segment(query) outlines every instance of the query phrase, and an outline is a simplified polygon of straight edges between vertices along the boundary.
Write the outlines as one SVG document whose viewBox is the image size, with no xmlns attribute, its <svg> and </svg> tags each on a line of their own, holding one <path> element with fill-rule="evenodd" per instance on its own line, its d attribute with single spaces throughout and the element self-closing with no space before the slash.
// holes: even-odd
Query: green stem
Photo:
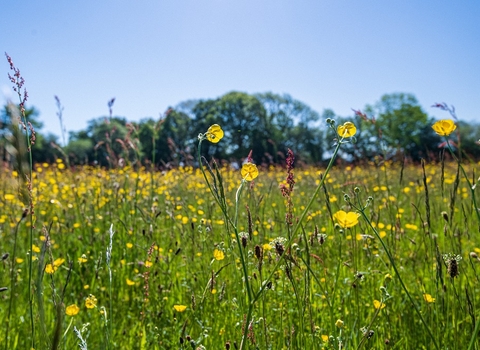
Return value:
<svg viewBox="0 0 480 350">
<path fill-rule="evenodd" d="M 32 277 L 33 271 L 33 254 L 31 254 L 31 248 L 33 244 L 34 215 L 33 193 L 32 195 L 33 187 L 33 169 L 32 146 L 31 140 L 28 131 L 28 124 L 24 107 L 24 101 L 21 94 L 20 89 L 18 89 L 18 95 L 20 103 L 21 118 L 25 129 L 25 134 L 29 164 L 29 177 L 27 180 L 27 186 L 29 198 L 30 220 L 29 243 L 29 251 L 30 249 L 29 260 L 28 295 L 30 319 L 31 331 L 31 348 L 35 349 L 35 333 L 33 311 Z"/>
<path fill-rule="evenodd" d="M 293 240 L 301 226 L 301 225 L 318 194 L 323 185 L 328 174 L 332 167 L 342 143 L 343 138 L 337 145 L 335 149 L 332 157 L 319 184 L 315 190 L 309 202 L 302 213 L 292 233 L 292 235 L 285 245 L 285 251 L 287 251 L 291 244 L 292 244 Z M 282 262 L 282 258 L 285 253 L 283 253 L 282 257 L 278 260 L 269 276 L 267 278 L 263 283 L 260 289 L 252 302 L 256 302 L 260 296 L 264 291 L 268 283 L 272 278 L 275 272 L 281 263 Z"/>
<path fill-rule="evenodd" d="M 467 350 L 472 350 L 474 347 L 476 340 L 478 339 L 477 334 L 479 333 L 480 329 L 480 322 L 477 317 L 477 319 L 474 331 L 472 334 L 469 345 Z"/>
<path fill-rule="evenodd" d="M 406 287 L 397 268 L 393 258 L 388 248 L 381 237 L 377 231 L 373 226 L 367 215 L 365 214 L 364 209 L 361 205 L 357 206 L 350 202 L 353 208 L 357 209 L 361 215 L 373 231 L 375 235 L 380 242 L 384 250 L 387 255 L 391 265 L 393 268 L 399 280 L 402 287 L 409 299 L 416 312 L 421 320 L 427 331 L 436 349 L 439 350 L 437 343 L 430 329 L 422 315 L 418 307 L 411 296 Z"/>
<path fill-rule="evenodd" d="M 11 314 L 15 290 L 15 273 L 16 257 L 17 243 L 18 231 L 20 223 L 22 219 L 17 222 L 15 229 L 14 238 L 14 243 L 12 256 L 11 258 L 12 264 L 10 272 L 10 293 L 9 304 L 5 334 L 5 350 L 9 349 L 8 348 L 8 340 L 11 317 Z"/>
<path fill-rule="evenodd" d="M 476 189 L 472 185 L 459 159 L 455 154 L 453 150 L 447 137 L 445 137 L 448 149 L 452 156 L 458 164 L 466 180 L 472 197 L 472 201 L 476 214 L 479 224 L 479 231 L 480 229 L 480 212 L 477 205 L 474 190 Z"/>
<path fill-rule="evenodd" d="M 247 266 L 242 248 L 242 246 L 238 231 L 237 224 L 238 206 L 241 193 L 245 180 L 243 180 L 236 194 L 235 215 L 233 223 L 228 213 L 225 205 L 221 203 L 227 203 L 217 196 L 222 195 L 212 189 L 210 182 L 207 177 L 204 169 L 201 157 L 201 144 L 204 138 L 200 138 L 198 148 L 198 156 L 199 166 L 210 191 L 220 207 L 227 222 L 229 224 L 233 227 L 241 262 L 244 280 L 245 282 L 245 287 L 247 291 L 247 301 L 249 306 L 247 314 L 245 330 L 240 347 L 241 350 L 243 349 L 248 333 L 248 329 L 253 309 L 254 302 L 253 299 L 253 293 L 250 285 Z"/>
</svg>

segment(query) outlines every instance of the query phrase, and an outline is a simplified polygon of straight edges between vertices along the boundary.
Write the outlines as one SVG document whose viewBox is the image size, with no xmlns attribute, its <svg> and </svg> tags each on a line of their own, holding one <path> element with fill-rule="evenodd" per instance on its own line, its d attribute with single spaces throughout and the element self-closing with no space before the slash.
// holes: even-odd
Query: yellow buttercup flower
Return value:
<svg viewBox="0 0 480 350">
<path fill-rule="evenodd" d="M 377 300 L 374 300 L 373 303 L 375 309 L 382 309 L 386 306 L 385 303 L 381 302 Z"/>
<path fill-rule="evenodd" d="M 245 163 L 244 163 L 241 170 L 241 177 L 247 181 L 251 181 L 255 179 L 258 175 L 259 173 L 256 165 L 252 163 L 249 162 Z"/>
<path fill-rule="evenodd" d="M 221 128 L 218 124 L 212 124 L 214 125 L 210 126 L 205 134 L 206 139 L 213 143 L 217 143 L 223 138 L 224 134 L 223 130 Z"/>
<path fill-rule="evenodd" d="M 174 305 L 174 309 L 178 312 L 180 312 L 180 313 L 185 311 L 187 307 L 188 306 L 182 305 Z"/>
<path fill-rule="evenodd" d="M 356 133 L 356 126 L 351 122 L 347 122 L 342 125 L 339 125 L 337 129 L 337 131 L 340 137 L 347 138 L 354 136 Z"/>
<path fill-rule="evenodd" d="M 65 259 L 61 258 L 57 258 L 53 263 L 54 266 L 57 267 L 61 265 L 65 262 Z"/>
<path fill-rule="evenodd" d="M 438 121 L 432 125 L 433 130 L 439 135 L 442 136 L 449 136 L 456 128 L 457 127 L 452 120 L 442 120 Z"/>
<path fill-rule="evenodd" d="M 218 260 L 222 260 L 226 257 L 225 256 L 224 252 L 218 249 L 215 249 L 213 253 L 215 259 Z"/>
<path fill-rule="evenodd" d="M 350 212 L 346 213 L 345 211 L 341 210 L 336 213 L 333 216 L 338 223 L 342 228 L 350 228 L 358 224 L 358 214 L 354 212 Z"/>
<path fill-rule="evenodd" d="M 4 197 L 4 199 L 8 201 L 11 201 L 16 197 L 12 194 L 5 194 Z"/>
<path fill-rule="evenodd" d="M 431 296 L 430 294 L 427 293 L 423 294 L 423 296 L 424 300 L 428 303 L 434 303 L 436 299 Z"/>
<path fill-rule="evenodd" d="M 57 267 L 51 264 L 47 264 L 45 268 L 45 272 L 48 274 L 53 274 L 57 269 Z"/>
<path fill-rule="evenodd" d="M 74 316 L 78 314 L 80 310 L 80 308 L 76 305 L 74 304 L 67 306 L 65 311 L 66 315 L 70 316 Z"/>
<path fill-rule="evenodd" d="M 45 272 L 48 274 L 53 274 L 58 268 L 61 265 L 65 262 L 65 259 L 61 258 L 57 258 L 53 263 L 54 264 L 47 264 L 45 268 Z"/>
<path fill-rule="evenodd" d="M 92 309 L 96 307 L 97 302 L 97 298 L 94 295 L 90 294 L 89 297 L 87 297 L 85 301 L 85 305 L 88 309 Z"/>
</svg>

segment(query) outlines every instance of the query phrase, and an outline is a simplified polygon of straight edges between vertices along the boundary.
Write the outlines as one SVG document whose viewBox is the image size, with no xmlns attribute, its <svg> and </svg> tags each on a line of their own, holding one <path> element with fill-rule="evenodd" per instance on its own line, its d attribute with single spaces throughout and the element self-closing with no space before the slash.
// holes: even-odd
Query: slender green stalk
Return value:
<svg viewBox="0 0 480 350">
<path fill-rule="evenodd" d="M 16 258 L 17 242 L 18 232 L 19 226 L 23 217 L 17 222 L 15 229 L 14 236 L 14 243 L 13 250 L 11 258 L 12 263 L 10 273 L 10 291 L 9 304 L 7 318 L 7 322 L 5 332 L 5 350 L 9 349 L 8 348 L 8 342 L 10 323 L 15 290 L 15 272 Z"/>
<path fill-rule="evenodd" d="M 298 231 L 301 227 L 301 225 L 322 187 L 326 179 L 328 174 L 333 166 L 335 160 L 339 151 L 341 144 L 341 140 L 337 145 L 335 149 L 331 159 L 322 177 L 320 182 L 311 197 L 310 200 L 301 215 L 293 231 L 290 240 L 285 244 L 286 252 L 290 246 L 295 238 Z M 271 279 L 281 263 L 282 263 L 282 259 L 279 259 L 275 265 L 272 271 L 265 281 L 260 289 L 255 296 L 254 301 L 255 303 L 261 295 L 265 290 L 266 286 Z M 283 257 L 285 253 L 281 256 Z"/>
<path fill-rule="evenodd" d="M 302 223 L 315 200 L 326 179 L 328 174 L 333 166 L 343 140 L 343 137 L 337 144 L 333 154 L 327 167 L 322 177 L 320 182 L 316 188 L 307 205 L 301 215 L 294 229 L 290 238 L 285 245 L 285 250 L 286 252 L 293 242 L 293 240 L 296 236 L 297 233 L 302 226 Z M 247 315 L 247 325 L 252 314 L 254 306 L 265 290 L 269 282 L 272 278 L 275 273 L 282 262 L 286 253 L 284 252 L 280 258 L 278 259 L 271 272 L 265 281 L 263 281 L 259 291 L 255 294 L 253 299 L 250 303 Z M 244 335 L 240 348 L 242 350 L 245 343 L 246 336 Z"/>
<path fill-rule="evenodd" d="M 361 205 L 360 200 L 357 195 L 357 205 L 348 201 L 349 204 L 358 211 L 370 227 L 381 244 L 391 264 L 400 283 L 408 298 L 423 324 L 427 331 L 436 349 L 438 350 L 440 349 L 430 328 L 426 322 L 413 298 L 408 291 L 402 279 L 398 269 L 392 256 L 388 248 L 376 229 L 372 224 L 365 212 L 365 207 Z"/>
<path fill-rule="evenodd" d="M 25 82 L 18 68 L 16 68 L 10 56 L 6 52 L 5 55 L 10 65 L 10 69 L 15 72 L 13 76 L 9 75 L 10 80 L 14 84 L 13 89 L 17 94 L 19 101 L 20 121 L 25 132 L 25 136 L 29 163 L 28 175 L 26 175 L 26 183 L 29 199 L 30 228 L 29 235 L 29 249 L 31 250 L 33 243 L 34 217 L 33 188 L 33 167 L 32 148 L 34 137 L 34 130 L 32 125 L 27 120 L 25 109 L 25 104 L 28 97 L 26 89 L 23 86 Z M 35 333 L 33 311 L 33 293 L 32 288 L 33 260 L 33 254 L 29 254 L 28 283 L 28 293 L 31 333 L 31 347 L 35 349 Z M 22 88 L 24 89 L 22 93 Z"/>
<path fill-rule="evenodd" d="M 266 289 L 268 283 L 285 258 L 285 251 L 289 251 L 288 250 L 301 227 L 310 209 L 323 186 L 329 172 L 332 168 L 342 143 L 345 143 L 344 138 L 354 136 L 350 134 L 346 130 L 342 131 L 347 136 L 341 137 L 335 129 L 333 120 L 326 120 L 329 125 L 336 133 L 338 140 L 336 147 L 326 169 L 324 174 L 305 208 L 302 213 L 294 229 L 285 246 L 285 250 L 276 262 L 272 271 L 265 281 L 262 281 L 261 287 L 257 293 L 253 293 L 251 289 L 248 277 L 248 273 L 240 240 L 237 228 L 237 221 L 238 207 L 241 191 L 243 187 L 244 180 L 237 191 L 236 198 L 235 216 L 233 222 L 228 214 L 226 205 L 220 196 L 224 196 L 223 191 L 220 194 L 217 187 L 213 188 L 205 172 L 202 161 L 201 152 L 201 143 L 207 137 L 202 134 L 199 135 L 198 156 L 199 166 L 209 189 L 220 207 L 227 221 L 234 229 L 244 276 L 245 284 L 247 291 L 248 309 L 245 321 L 245 328 L 240 346 L 240 350 L 245 349 L 248 334 L 248 330 L 252 317 L 254 306 Z"/>
<path fill-rule="evenodd" d="M 476 186 L 473 186 L 469 179 L 467 174 L 461 163 L 460 159 L 456 156 L 451 146 L 447 136 L 446 138 L 445 136 L 447 146 L 452 156 L 458 164 L 467 182 L 472 198 L 472 203 L 474 207 L 478 221 L 479 225 L 479 231 L 480 229 L 480 212 L 476 202 L 475 191 Z"/>
<path fill-rule="evenodd" d="M 109 231 L 109 244 L 106 251 L 106 261 L 108 269 L 109 275 L 109 313 L 110 311 L 109 327 L 106 328 L 107 333 L 109 332 L 109 335 L 107 334 L 108 339 L 107 344 L 107 348 L 110 348 L 110 341 L 113 336 L 113 313 L 112 290 L 112 279 L 111 260 L 113 244 L 113 237 L 114 233 L 113 228 L 113 224 L 111 224 Z M 107 323 L 107 318 L 106 321 Z"/>
<path fill-rule="evenodd" d="M 247 338 L 250 321 L 253 309 L 250 306 L 254 304 L 253 299 L 253 293 L 250 285 L 247 266 L 242 248 L 241 240 L 239 236 L 237 225 L 237 221 L 239 201 L 241 193 L 245 180 L 243 180 L 236 194 L 235 215 L 233 222 L 228 214 L 225 202 L 220 196 L 224 196 L 223 191 L 219 193 L 217 188 L 213 189 L 204 169 L 201 156 L 201 144 L 204 139 L 200 136 L 198 148 L 198 159 L 200 168 L 208 187 L 221 209 L 227 222 L 233 227 L 241 262 L 245 287 L 247 291 L 247 300 L 249 307 L 246 322 L 245 328 L 240 349 L 242 350 Z"/>
<path fill-rule="evenodd" d="M 474 331 L 470 340 L 469 345 L 467 350 L 472 350 L 474 347 L 475 343 L 478 339 L 478 336 L 477 336 L 480 331 L 480 322 L 477 317 L 477 319 Z M 480 319 L 480 314 L 479 317 Z"/>
</svg>

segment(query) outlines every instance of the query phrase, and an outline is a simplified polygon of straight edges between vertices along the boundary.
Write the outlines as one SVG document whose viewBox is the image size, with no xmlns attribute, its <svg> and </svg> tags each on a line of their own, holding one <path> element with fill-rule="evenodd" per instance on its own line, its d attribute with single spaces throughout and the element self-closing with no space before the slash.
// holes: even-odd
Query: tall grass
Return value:
<svg viewBox="0 0 480 350">
<path fill-rule="evenodd" d="M 326 169 L 307 168 L 294 170 L 296 182 L 292 197 L 294 223 L 301 222 L 297 231 L 291 230 L 291 242 L 277 239 L 288 235 L 285 201 L 279 187 L 287 177 L 284 169 L 260 169 L 259 177 L 246 185 L 237 205 L 235 194 L 242 181 L 239 172 L 228 168 L 213 169 L 221 176 L 229 215 L 238 207 L 237 228 L 239 232 L 252 231 L 240 253 L 237 240 L 197 169 L 181 168 L 162 173 L 124 168 L 114 170 L 86 167 L 67 169 L 59 164 L 37 164 L 34 169 L 37 226 L 48 226 L 51 255 L 44 260 L 29 245 L 28 234 L 29 222 L 16 220 L 24 205 L 17 193 L 16 173 L 5 168 L 6 179 L 0 189 L 2 251 L 13 253 L 15 233 L 18 224 L 17 259 L 7 258 L 1 284 L 10 286 L 12 273 L 15 294 L 5 296 L 0 312 L 5 330 L 8 324 L 9 348 L 30 347 L 28 280 L 28 260 L 31 250 L 33 268 L 45 272 L 45 265 L 61 258 L 66 260 L 54 272 L 41 275 L 46 335 L 53 344 L 59 296 L 69 273 L 68 260 L 73 262 L 62 308 L 75 304 L 80 310 L 75 316 L 64 315 L 59 349 L 75 348 L 80 342 L 72 329 L 81 329 L 82 340 L 91 348 L 103 348 L 108 340 L 111 348 L 149 349 L 207 347 L 240 346 L 245 336 L 244 348 L 345 348 L 381 348 L 385 343 L 404 349 L 432 348 L 428 327 L 439 348 L 478 349 L 479 285 L 478 269 L 480 249 L 469 188 L 457 175 L 458 164 L 445 162 L 441 190 L 442 164 L 425 163 L 425 174 L 420 165 L 387 163 L 380 166 L 336 166 L 325 177 Z M 343 201 L 346 193 L 351 199 L 373 197 L 356 226 L 340 228 L 332 218 L 339 210 L 355 211 L 356 202 Z M 458 276 L 452 278 L 444 255 L 449 253 L 462 258 L 458 263 Z M 104 261 L 106 249 L 110 243 L 110 225 L 116 223 L 109 269 Z M 34 229 L 33 245 L 41 248 L 46 239 L 45 231 Z M 425 182 L 428 186 L 431 226 L 426 225 Z M 87 309 L 84 302 L 91 293 L 99 300 L 95 308 Z M 254 293 L 250 303 L 246 298 L 245 275 Z M 10 323 L 6 322 L 10 300 L 16 304 Z M 324 188 L 310 204 L 312 188 Z M 277 243 L 284 244 L 283 258 L 277 253 Z M 36 342 L 42 344 L 42 332 L 35 332 Z M 105 327 L 105 309 L 109 320 L 116 320 Z M 35 316 L 36 328 L 40 329 L 40 318 Z M 455 197 L 452 215 L 447 214 Z M 34 307 L 34 314 L 39 316 L 38 303 Z M 387 249 L 397 268 L 395 273 Z M 389 180 L 389 188 L 385 184 L 385 171 Z M 239 255 L 244 254 L 245 270 Z M 155 199 L 150 198 L 153 186 Z"/>
</svg>

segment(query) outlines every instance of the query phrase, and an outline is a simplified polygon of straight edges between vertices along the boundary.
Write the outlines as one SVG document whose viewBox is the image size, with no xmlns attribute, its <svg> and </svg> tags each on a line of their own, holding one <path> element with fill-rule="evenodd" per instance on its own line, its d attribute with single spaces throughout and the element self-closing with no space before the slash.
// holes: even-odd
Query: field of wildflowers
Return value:
<svg viewBox="0 0 480 350">
<path fill-rule="evenodd" d="M 201 157 L 201 142 L 221 143 L 223 129 L 215 124 L 199 137 L 199 169 L 185 167 L 157 173 L 143 168 L 106 169 L 95 167 L 68 168 L 60 159 L 54 164 L 34 164 L 26 181 L 16 170 L 1 168 L 0 203 L 1 276 L 0 335 L 4 349 L 336 349 L 479 349 L 478 336 L 480 320 L 479 235 L 480 222 L 475 191 L 478 164 L 461 165 L 452 149 L 437 163 L 408 164 L 383 161 L 359 166 L 334 162 L 338 149 L 353 138 L 357 128 L 350 122 L 336 127 L 334 120 L 326 121 L 337 134 L 337 147 L 328 168 L 294 168 L 294 153 L 289 151 L 286 168 L 257 168 L 252 154 L 240 170 Z M 432 127 L 445 138 L 456 128 L 452 121 L 442 121 Z"/>
<path fill-rule="evenodd" d="M 448 139 L 457 127 L 453 120 L 439 120 L 431 128 L 446 141 L 439 162 L 414 164 L 381 160 L 360 165 L 337 163 L 337 154 L 345 143 L 354 142 L 357 128 L 351 121 L 337 126 L 333 119 L 325 121 L 334 133 L 336 146 L 327 168 L 295 168 L 295 154 L 289 149 L 285 168 L 260 168 L 250 153 L 240 169 L 202 157 L 202 142 L 220 144 L 225 132 L 216 123 L 198 136 L 198 168 L 183 167 L 161 172 L 140 167 L 115 169 L 70 166 L 59 159 L 53 164 L 33 164 L 31 156 L 36 134 L 25 113 L 26 90 L 22 90 L 24 80 L 7 55 L 14 76 L 9 75 L 19 99 L 19 123 L 24 130 L 29 162 L 14 169 L 0 166 L 0 259 L 3 268 L 0 277 L 0 345 L 5 349 L 198 349 L 479 349 L 480 281 L 477 271 L 480 260 L 480 214 L 475 191 L 479 164 L 463 161 Z M 448 110 L 446 105 L 436 106 Z"/>
</svg>

